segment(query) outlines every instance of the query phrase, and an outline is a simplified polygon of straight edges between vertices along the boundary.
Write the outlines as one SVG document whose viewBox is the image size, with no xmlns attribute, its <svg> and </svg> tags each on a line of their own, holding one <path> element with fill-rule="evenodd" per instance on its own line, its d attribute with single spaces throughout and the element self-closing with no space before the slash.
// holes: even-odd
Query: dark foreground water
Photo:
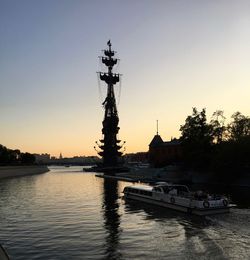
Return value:
<svg viewBox="0 0 250 260">
<path fill-rule="evenodd" d="M 206 217 L 196 217 L 169 210 L 138 203 L 126 203 L 121 199 L 123 187 L 131 184 L 123 182 L 117 182 L 98 178 L 92 173 L 83 173 L 80 167 L 65 168 L 55 167 L 48 173 L 40 175 L 2 180 L 0 182 L 0 242 L 7 250 L 12 260 L 19 259 L 43 259 L 47 260 L 60 259 L 173 259 L 250 259 L 250 210 L 248 201 L 250 192 L 244 191 L 248 196 L 243 202 L 240 208 L 232 209 L 232 213 Z M 235 200 L 239 199 L 238 194 L 234 192 L 232 196 Z"/>
</svg>

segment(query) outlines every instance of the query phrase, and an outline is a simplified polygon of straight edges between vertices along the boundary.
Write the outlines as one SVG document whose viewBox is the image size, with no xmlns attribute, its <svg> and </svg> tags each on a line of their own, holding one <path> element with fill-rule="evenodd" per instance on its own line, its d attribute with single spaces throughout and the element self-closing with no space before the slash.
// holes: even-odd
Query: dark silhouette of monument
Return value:
<svg viewBox="0 0 250 260">
<path fill-rule="evenodd" d="M 109 179 L 103 179 L 103 197 L 102 210 L 103 214 L 104 226 L 106 230 L 105 243 L 104 241 L 105 253 L 106 257 L 103 259 L 113 259 L 117 260 L 122 259 L 122 255 L 119 251 L 120 240 L 120 236 L 122 232 L 120 225 L 121 219 L 120 221 L 119 206 L 119 201 L 118 203 L 119 197 L 119 185 L 117 180 Z"/>
<path fill-rule="evenodd" d="M 105 110 L 104 118 L 102 124 L 103 126 L 102 131 L 103 137 L 100 141 L 100 144 L 96 142 L 100 150 L 98 153 L 102 158 L 102 165 L 99 165 L 98 170 L 105 173 L 113 174 L 117 172 L 120 172 L 125 170 L 123 166 L 122 159 L 122 153 L 121 149 L 125 141 L 122 145 L 120 140 L 118 140 L 117 135 L 120 128 L 118 127 L 119 119 L 117 109 L 114 89 L 114 85 L 120 81 L 121 74 L 113 73 L 113 68 L 117 63 L 117 59 L 113 56 L 115 56 L 115 52 L 111 48 L 111 44 L 110 39 L 107 44 L 109 49 L 104 50 L 104 56 L 101 57 L 101 62 L 108 68 L 108 72 L 98 72 L 101 81 L 104 81 L 107 85 L 107 96 L 102 104 Z"/>
</svg>

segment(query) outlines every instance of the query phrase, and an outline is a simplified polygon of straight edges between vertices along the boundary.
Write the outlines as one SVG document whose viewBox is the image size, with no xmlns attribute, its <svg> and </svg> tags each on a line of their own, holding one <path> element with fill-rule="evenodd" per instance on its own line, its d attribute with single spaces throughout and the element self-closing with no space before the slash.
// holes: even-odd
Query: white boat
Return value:
<svg viewBox="0 0 250 260">
<path fill-rule="evenodd" d="M 228 213 L 232 207 L 229 203 L 229 199 L 224 196 L 218 195 L 210 195 L 201 191 L 191 192 L 186 185 L 177 185 L 165 183 L 160 183 L 155 186 L 129 186 L 125 187 L 123 192 L 125 199 L 129 199 L 136 200 L 176 210 L 193 214 L 198 215 L 207 215 L 223 213 Z"/>
</svg>

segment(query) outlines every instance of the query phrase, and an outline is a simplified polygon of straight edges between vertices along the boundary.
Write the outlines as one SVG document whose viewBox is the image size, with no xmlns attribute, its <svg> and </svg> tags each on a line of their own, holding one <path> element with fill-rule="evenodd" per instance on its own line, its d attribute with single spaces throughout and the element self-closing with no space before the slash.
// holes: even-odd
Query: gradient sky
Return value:
<svg viewBox="0 0 250 260">
<path fill-rule="evenodd" d="M 156 132 L 156 120 L 159 119 L 159 132 L 164 140 L 169 140 L 173 136 L 178 137 L 180 125 L 184 123 L 185 119 L 192 111 L 192 107 L 196 107 L 200 110 L 205 107 L 209 118 L 215 110 L 223 110 L 229 121 L 232 114 L 238 110 L 246 116 L 250 116 L 250 1 L 210 0 L 150 0 L 105 1 L 81 0 L 0 0 L 0 143 L 10 148 L 15 148 L 34 153 L 47 153 L 58 156 L 61 151 L 64 156 L 83 155 L 95 155 L 94 144 L 101 136 L 103 114 L 96 72 L 100 68 L 98 58 L 110 38 L 121 61 L 118 70 L 123 74 L 120 101 L 118 107 L 121 128 L 119 138 L 126 141 L 127 152 L 147 151 L 149 143 Z M 105 85 L 101 91 L 105 95 Z"/>
</svg>

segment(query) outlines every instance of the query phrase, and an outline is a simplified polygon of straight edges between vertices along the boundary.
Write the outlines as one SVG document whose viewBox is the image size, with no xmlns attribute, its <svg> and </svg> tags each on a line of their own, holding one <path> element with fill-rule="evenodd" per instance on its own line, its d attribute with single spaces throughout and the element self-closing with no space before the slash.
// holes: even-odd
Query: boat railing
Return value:
<svg viewBox="0 0 250 260">
<path fill-rule="evenodd" d="M 190 198 L 192 198 L 192 193 L 190 192 L 180 191 L 178 194 L 179 197 Z"/>
</svg>

